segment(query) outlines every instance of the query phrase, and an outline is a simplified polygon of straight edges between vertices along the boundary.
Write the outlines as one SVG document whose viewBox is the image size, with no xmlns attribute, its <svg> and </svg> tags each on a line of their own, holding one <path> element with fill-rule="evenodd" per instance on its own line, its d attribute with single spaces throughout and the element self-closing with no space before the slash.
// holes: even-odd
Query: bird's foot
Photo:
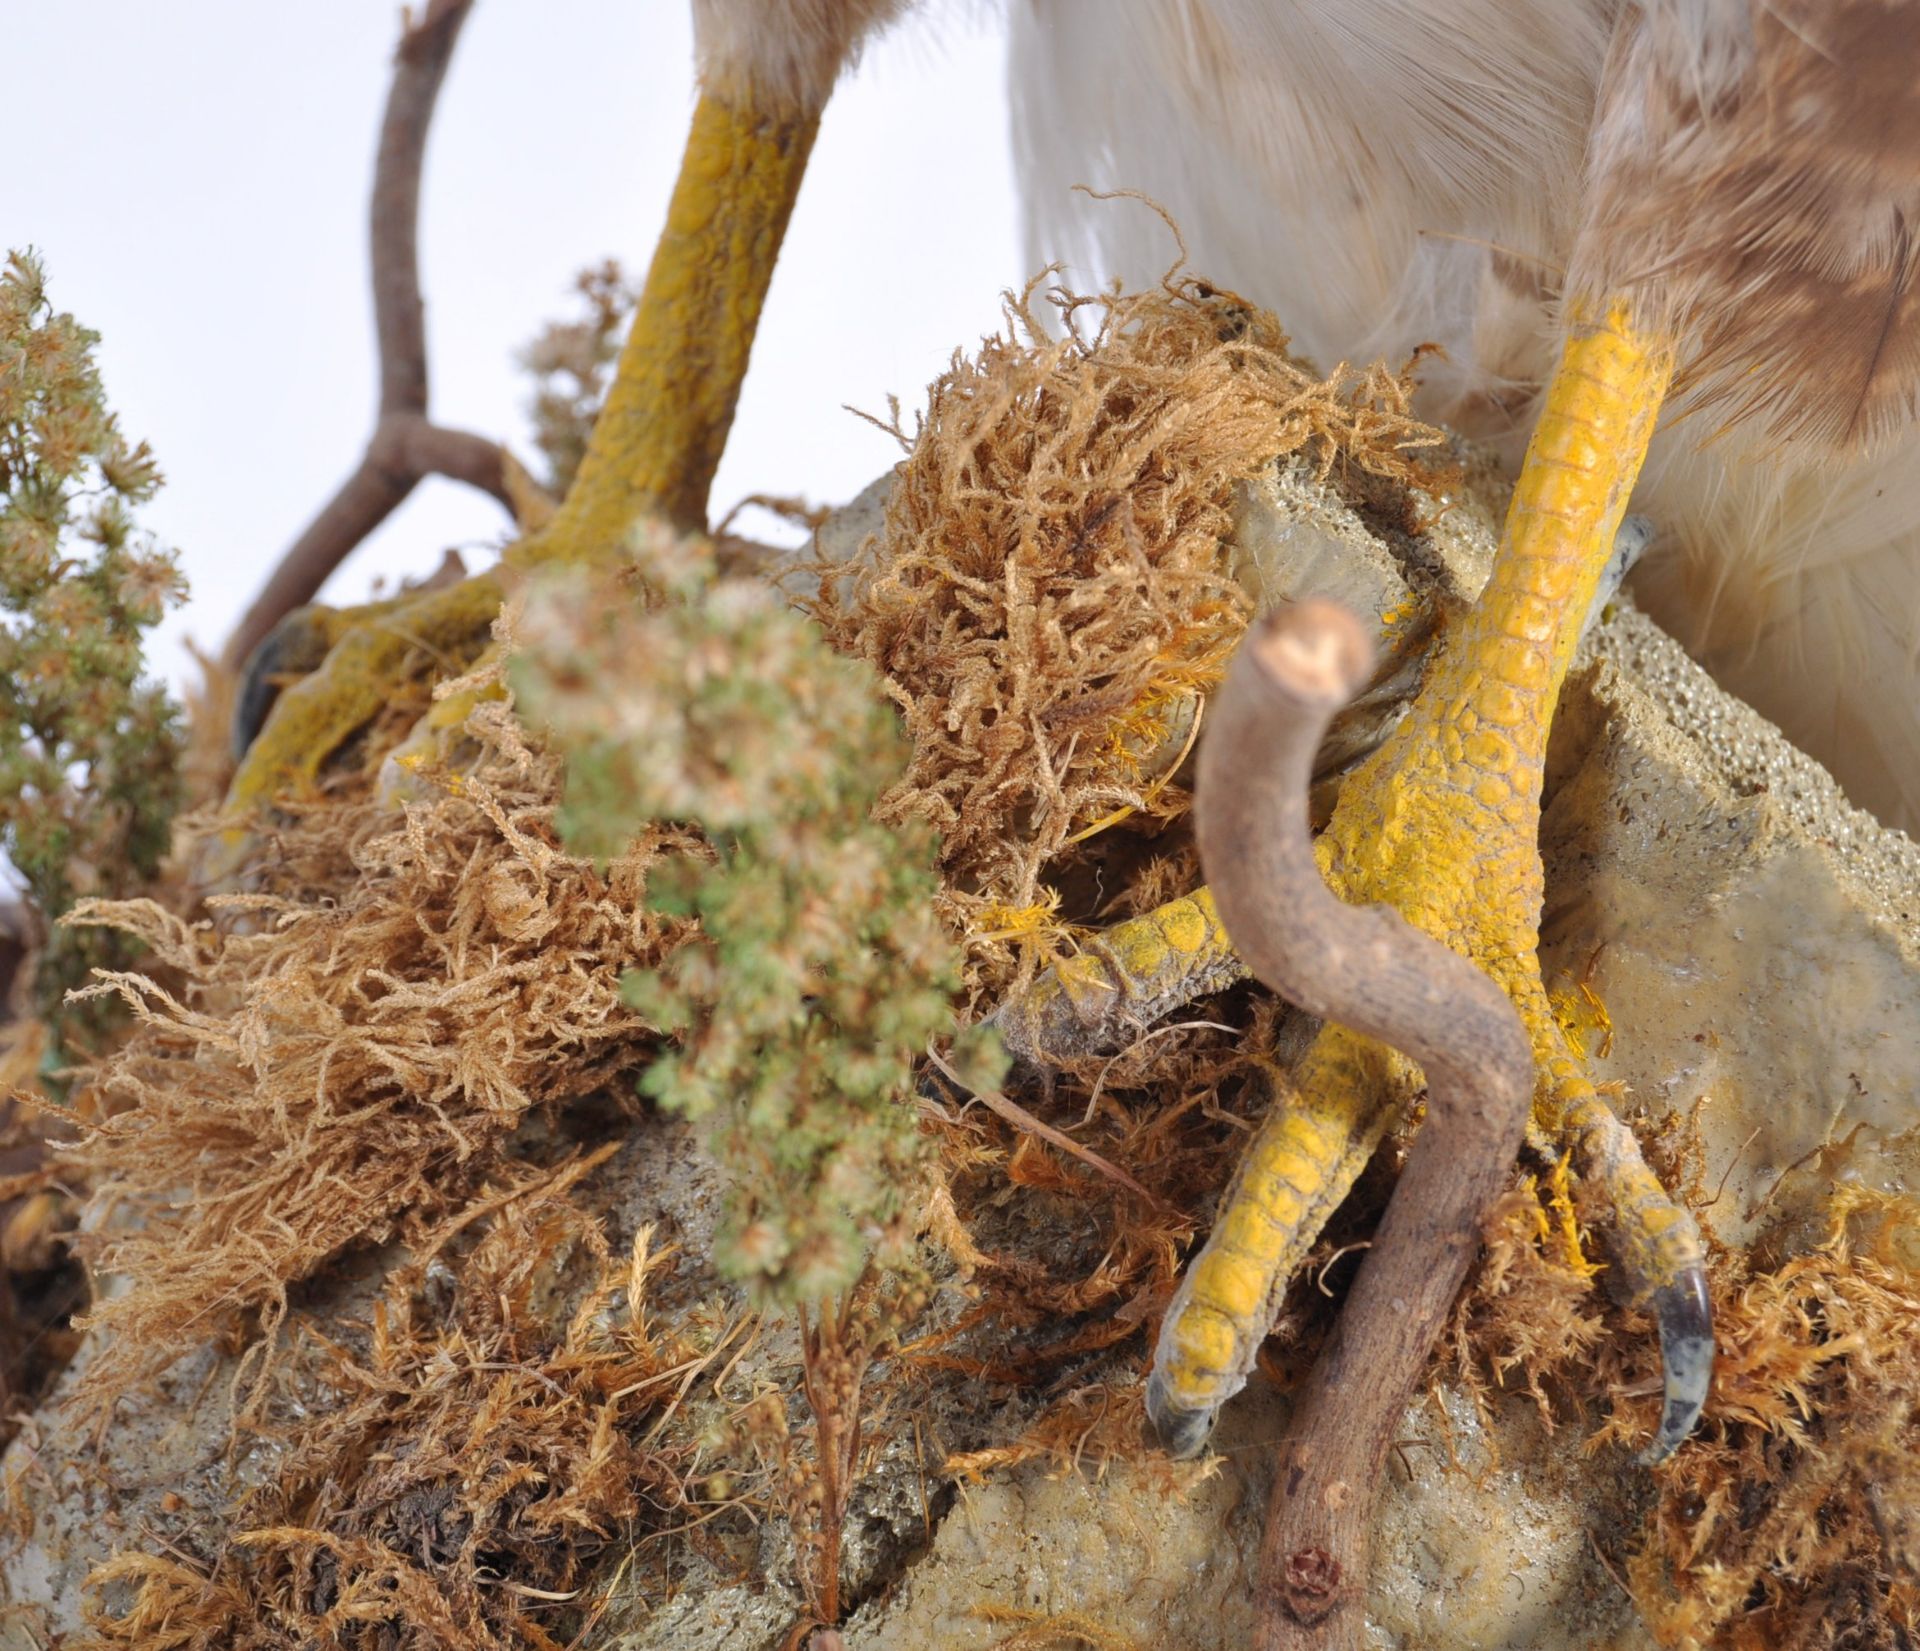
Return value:
<svg viewBox="0 0 1920 1651">
<path fill-rule="evenodd" d="M 1610 563 L 1622 514 L 1670 369 L 1670 353 L 1615 309 L 1604 322 L 1577 327 L 1540 419 L 1486 593 L 1428 677 L 1410 715 L 1347 781 L 1316 854 L 1330 887 L 1350 903 L 1384 903 L 1477 964 L 1501 985 L 1523 1017 L 1539 1073 L 1529 1138 L 1536 1153 L 1571 1165 L 1610 1211 L 1611 1284 L 1627 1301 L 1652 1309 L 1660 1329 L 1667 1401 L 1647 1458 L 1666 1456 L 1692 1429 L 1706 1396 L 1713 1358 L 1702 1243 L 1692 1216 L 1660 1187 L 1631 1135 L 1604 1104 L 1553 1014 L 1536 959 L 1543 879 L 1537 843 L 1546 732 L 1560 683 Z M 1199 1449 L 1221 1404 L 1242 1385 L 1286 1284 L 1387 1128 L 1419 1088 L 1419 1074 L 1396 1052 L 1330 1025 L 1319 1034 L 1248 1149 L 1207 1244 L 1191 1264 L 1164 1320 L 1149 1391 L 1149 1414 L 1176 1455 Z M 1014 1053 L 1046 1061 L 1111 1046 L 1186 998 L 1244 975 L 1206 891 L 1109 930 L 1095 947 L 1049 973 L 998 1017 Z"/>
<path fill-rule="evenodd" d="M 245 750 L 227 796 L 228 823 L 200 867 L 202 883 L 227 883 L 240 871 L 254 845 L 252 818 L 277 799 L 312 792 L 325 765 L 409 683 L 460 674 L 480 655 L 509 578 L 540 565 L 616 558 L 641 521 L 663 521 L 680 533 L 704 531 L 708 492 L 736 403 L 761 308 L 818 123 L 818 107 L 790 105 L 763 87 L 707 89 L 697 104 L 676 190 L 616 373 L 575 480 L 552 517 L 505 553 L 503 567 L 448 586 L 337 614 L 310 608 L 284 622 L 260 649 L 241 692 Z M 462 722 L 472 698 L 457 694 L 437 704 L 415 749 Z M 271 679 L 300 673 L 274 696 Z"/>
<path fill-rule="evenodd" d="M 1024 991 L 1001 1006 L 994 1019 L 1011 1051 L 1041 1066 L 1117 1050 L 1172 1009 L 1246 979 L 1248 970 L 1229 944 L 1209 891 L 1204 888 L 1092 936 L 1078 953 L 1041 972 Z M 1657 533 L 1648 518 L 1630 515 L 1622 520 L 1590 606 L 1582 633 L 1600 620 Z M 1355 765 L 1377 746 L 1377 741 L 1347 759 Z"/>
<path fill-rule="evenodd" d="M 281 795 L 311 791 L 327 761 L 412 683 L 430 676 L 444 678 L 468 669 L 484 647 L 503 592 L 499 574 L 491 572 L 415 590 L 387 600 L 337 610 L 315 605 L 295 610 L 276 626 L 245 665 L 237 693 L 233 735 L 238 767 L 229 792 L 229 805 L 244 807 Z"/>
<path fill-rule="evenodd" d="M 197 871 L 199 883 L 210 888 L 231 884 L 243 874 L 257 847 L 255 817 L 275 801 L 314 795 L 326 765 L 383 711 L 414 696 L 424 710 L 431 680 L 467 671 L 485 647 L 504 587 L 498 573 L 491 571 L 354 609 L 302 608 L 282 621 L 248 660 L 237 695 L 234 737 L 239 761 L 226 798 L 227 823 L 205 844 Z"/>
<path fill-rule="evenodd" d="M 1607 1211 L 1608 1283 L 1623 1300 L 1653 1312 L 1661 1339 L 1666 1403 L 1645 1460 L 1668 1455 L 1690 1433 L 1705 1400 L 1714 1355 L 1702 1243 L 1694 1219 L 1653 1176 L 1634 1137 L 1601 1098 L 1556 1018 L 1541 980 L 1534 944 L 1540 890 L 1536 809 L 1488 809 L 1484 769 L 1464 760 L 1415 777 L 1401 766 L 1423 743 L 1417 730 L 1386 748 L 1350 780 L 1318 854 L 1332 888 L 1351 903 L 1387 903 L 1479 964 L 1503 986 L 1520 1011 L 1534 1049 L 1538 1079 L 1529 1141 L 1536 1155 L 1571 1168 Z M 1328 1025 L 1290 1074 L 1274 1073 L 1274 1106 L 1245 1152 L 1206 1245 L 1190 1264 L 1162 1325 L 1148 1405 L 1163 1440 L 1176 1456 L 1200 1449 L 1221 1406 L 1242 1386 L 1285 1291 L 1326 1222 L 1421 1087 L 1418 1071 L 1394 1050 Z M 1005 1040 L 1028 1059 L 1058 1060 L 1112 1046 L 1179 1003 L 1245 976 L 1205 889 L 1108 930 L 1088 951 L 1052 970 L 999 1017 Z"/>
</svg>

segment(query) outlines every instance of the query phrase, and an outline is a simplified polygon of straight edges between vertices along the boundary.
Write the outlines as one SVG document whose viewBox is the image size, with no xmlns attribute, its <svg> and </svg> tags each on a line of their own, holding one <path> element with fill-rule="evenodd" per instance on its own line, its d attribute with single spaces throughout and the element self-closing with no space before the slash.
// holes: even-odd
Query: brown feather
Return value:
<svg viewBox="0 0 1920 1651">
<path fill-rule="evenodd" d="M 1912 421 L 1920 395 L 1920 286 L 1914 228 L 1920 224 L 1920 3 L 1897 0 L 1650 0 L 1621 14 L 1605 72 L 1589 155 L 1587 209 L 1572 260 L 1570 291 L 1589 300 L 1621 291 L 1686 338 L 1681 405 L 1728 426 L 1752 425 L 1762 439 L 1847 453 L 1872 448 Z"/>
</svg>

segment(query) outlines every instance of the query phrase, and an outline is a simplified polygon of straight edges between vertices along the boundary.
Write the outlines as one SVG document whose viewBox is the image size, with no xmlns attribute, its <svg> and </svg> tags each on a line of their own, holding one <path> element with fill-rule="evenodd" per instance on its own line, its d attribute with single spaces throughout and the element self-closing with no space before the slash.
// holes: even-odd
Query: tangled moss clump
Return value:
<svg viewBox="0 0 1920 1651">
<path fill-rule="evenodd" d="M 912 431 L 896 415 L 886 427 L 903 446 L 880 534 L 854 565 L 819 564 L 811 609 L 835 649 L 870 663 L 904 720 L 911 756 L 879 800 L 880 819 L 939 831 L 944 910 L 967 938 L 968 990 L 978 1010 L 1066 950 L 1065 927 L 1080 919 L 1070 888 L 1113 824 L 1151 837 L 1183 817 L 1190 798 L 1177 773 L 1203 697 L 1218 680 L 1255 607 L 1229 555 L 1237 486 L 1297 452 L 1326 474 L 1431 498 L 1449 467 L 1442 434 L 1411 416 L 1411 369 L 1341 367 L 1326 378 L 1294 357 L 1278 320 L 1245 300 L 1181 270 L 1148 291 L 1083 294 L 1052 285 L 1051 268 L 1005 299 L 1005 327 L 936 378 Z"/>
</svg>

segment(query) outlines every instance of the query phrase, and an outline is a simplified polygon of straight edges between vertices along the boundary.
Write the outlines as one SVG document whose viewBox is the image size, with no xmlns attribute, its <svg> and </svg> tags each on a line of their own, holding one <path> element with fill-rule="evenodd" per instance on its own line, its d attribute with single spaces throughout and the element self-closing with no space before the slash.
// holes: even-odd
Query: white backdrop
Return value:
<svg viewBox="0 0 1920 1651">
<path fill-rule="evenodd" d="M 153 664 L 178 682 L 190 668 L 184 636 L 216 648 L 274 560 L 355 461 L 370 427 L 375 387 L 364 225 L 372 159 L 399 17 L 392 0 L 260 5 L 257 0 L 12 0 L 0 8 L 11 160 L 0 176 L 0 243 L 41 249 L 56 303 L 99 331 L 107 391 L 129 434 L 152 441 L 169 482 L 143 519 L 182 554 L 193 597 L 164 629 Z M 798 493 L 829 502 L 849 496 L 898 456 L 885 436 L 839 410 L 843 402 L 880 412 L 890 391 L 911 408 L 950 352 L 996 326 L 999 289 L 1021 278 L 1008 143 L 1002 24 L 987 7 L 884 38 L 831 103 L 768 304 L 733 437 L 713 495 L 717 511 L 748 492 Z M 693 97 L 686 0 L 477 0 L 438 103 L 423 186 L 421 253 L 436 417 L 527 449 L 524 378 L 511 359 L 546 319 L 568 312 L 572 273 L 609 254 L 642 273 L 664 213 Z M 362 600 L 377 577 L 429 570 L 453 544 L 479 566 L 505 525 L 492 500 L 439 479 L 426 484 L 328 583 L 326 601 Z"/>
</svg>

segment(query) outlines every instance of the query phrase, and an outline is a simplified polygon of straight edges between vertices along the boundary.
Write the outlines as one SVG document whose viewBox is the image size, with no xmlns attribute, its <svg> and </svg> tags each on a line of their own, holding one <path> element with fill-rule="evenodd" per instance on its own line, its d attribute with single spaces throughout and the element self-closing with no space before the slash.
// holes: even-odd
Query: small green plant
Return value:
<svg viewBox="0 0 1920 1651">
<path fill-rule="evenodd" d="M 142 635 L 185 590 L 173 558 L 137 528 L 131 511 L 153 495 L 162 478 L 146 444 L 128 445 L 106 403 L 92 353 L 98 336 L 49 304 L 42 265 L 32 252 L 13 252 L 0 273 L 0 844 L 26 887 L 41 932 L 34 1005 L 67 1043 L 114 1012 L 104 997 L 62 1012 L 62 997 L 95 967 L 119 967 L 133 957 L 132 943 L 112 930 L 58 928 L 56 921 L 81 895 L 132 895 L 158 871 L 180 795 L 178 714 L 161 687 L 143 680 Z"/>
<path fill-rule="evenodd" d="M 715 1253 L 720 1266 L 770 1303 L 812 1299 L 850 1288 L 869 1252 L 898 1253 L 921 1148 L 910 1085 L 914 1057 L 949 1021 L 958 962 L 935 917 L 932 833 L 877 826 L 869 816 L 876 796 L 904 767 L 904 738 L 868 666 L 833 653 L 817 629 L 760 582 L 716 579 L 708 546 L 657 530 L 642 534 L 620 590 L 578 574 L 535 593 L 511 672 L 520 707 L 559 742 L 569 765 L 561 830 L 576 851 L 606 857 L 649 820 L 695 824 L 712 850 L 667 860 L 648 888 L 649 905 L 699 918 L 700 938 L 678 948 L 661 968 L 627 979 L 628 999 L 677 1042 L 644 1076 L 645 1093 L 704 1125 L 712 1152 L 735 1178 Z"/>
</svg>

